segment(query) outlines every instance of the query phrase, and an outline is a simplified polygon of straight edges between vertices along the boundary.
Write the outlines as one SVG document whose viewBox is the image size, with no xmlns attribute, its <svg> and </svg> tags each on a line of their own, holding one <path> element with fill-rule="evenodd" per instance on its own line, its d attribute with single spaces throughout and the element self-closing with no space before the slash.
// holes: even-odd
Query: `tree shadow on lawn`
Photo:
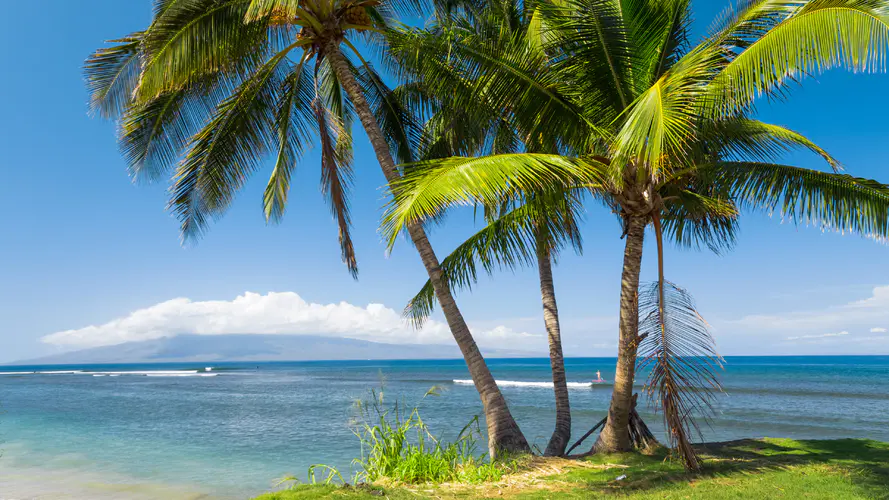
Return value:
<svg viewBox="0 0 889 500">
<path fill-rule="evenodd" d="M 678 460 L 670 460 L 666 452 L 662 451 L 651 456 L 629 455 L 622 457 L 629 468 L 622 469 L 627 476 L 625 480 L 615 481 L 615 468 L 600 475 L 604 482 L 590 481 L 587 487 L 602 494 L 614 493 L 620 495 L 662 487 L 667 483 L 689 483 L 699 480 L 725 478 L 738 473 L 756 473 L 785 470 L 803 466 L 824 466 L 835 469 L 836 473 L 855 473 L 855 483 L 861 486 L 869 495 L 889 499 L 889 443 L 858 439 L 824 440 L 798 440 L 765 438 L 703 444 L 696 447 L 704 460 L 702 471 L 694 474 L 684 472 Z M 610 461 L 607 457 L 594 458 L 593 461 Z"/>
</svg>

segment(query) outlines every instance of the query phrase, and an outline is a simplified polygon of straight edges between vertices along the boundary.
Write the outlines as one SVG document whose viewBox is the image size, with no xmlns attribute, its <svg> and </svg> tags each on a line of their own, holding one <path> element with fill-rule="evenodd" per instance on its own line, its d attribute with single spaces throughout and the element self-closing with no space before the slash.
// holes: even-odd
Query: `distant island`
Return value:
<svg viewBox="0 0 889 500">
<path fill-rule="evenodd" d="M 324 360 L 463 359 L 457 345 L 388 344 L 355 339 L 309 335 L 251 334 L 209 335 L 182 334 L 177 336 L 87 349 L 63 353 L 27 360 L 15 361 L 6 365 L 120 363 L 200 362 L 221 361 L 291 361 Z M 544 353 L 505 349 L 481 349 L 487 357 L 545 357 Z"/>
</svg>

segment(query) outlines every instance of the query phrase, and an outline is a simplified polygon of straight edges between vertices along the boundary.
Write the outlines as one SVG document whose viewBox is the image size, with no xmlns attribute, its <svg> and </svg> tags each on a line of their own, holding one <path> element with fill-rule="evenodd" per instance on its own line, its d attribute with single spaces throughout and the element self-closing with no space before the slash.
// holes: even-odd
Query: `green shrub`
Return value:
<svg viewBox="0 0 889 500">
<path fill-rule="evenodd" d="M 482 436 L 477 415 L 461 431 L 454 442 L 444 443 L 432 434 L 415 406 L 410 412 L 404 410 L 405 405 L 396 402 L 391 408 L 384 404 L 382 387 L 379 391 L 371 389 L 369 398 L 356 402 L 358 417 L 353 423 L 353 431 L 361 442 L 361 458 L 352 461 L 360 469 L 356 475 L 355 482 L 373 482 L 384 480 L 413 484 L 422 483 L 460 482 L 476 483 L 499 480 L 508 467 L 502 463 L 492 464 L 486 459 L 486 455 L 477 451 L 477 441 Z M 438 387 L 433 387 L 424 396 L 438 395 Z"/>
</svg>

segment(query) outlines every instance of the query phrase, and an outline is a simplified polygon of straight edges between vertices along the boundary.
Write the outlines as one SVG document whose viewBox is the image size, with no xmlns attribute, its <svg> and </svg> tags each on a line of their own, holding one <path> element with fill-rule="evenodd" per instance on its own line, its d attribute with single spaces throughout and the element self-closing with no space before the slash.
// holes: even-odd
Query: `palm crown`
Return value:
<svg viewBox="0 0 889 500">
<path fill-rule="evenodd" d="M 619 371 L 629 383 L 617 385 L 603 436 L 607 449 L 626 447 L 626 417 L 637 349 L 644 338 L 643 357 L 652 368 L 649 383 L 667 417 L 668 430 L 691 468 L 698 466 L 687 437 L 692 425 L 682 416 L 708 409 L 708 393 L 688 389 L 706 385 L 719 388 L 712 371 L 720 364 L 708 332 L 686 291 L 664 281 L 662 235 L 665 231 L 681 244 L 705 245 L 716 250 L 731 244 L 740 208 L 779 210 L 790 219 L 885 239 L 889 233 L 889 188 L 877 182 L 838 173 L 839 163 L 815 144 L 796 132 L 752 118 L 756 96 L 780 97 L 801 77 L 836 65 L 854 70 L 882 70 L 889 33 L 886 2 L 845 0 L 751 1 L 727 14 L 711 35 L 693 47 L 689 42 L 690 2 L 683 0 L 568 0 L 523 4 L 529 35 L 505 43 L 472 12 L 425 30 L 403 30 L 391 36 L 393 52 L 406 69 L 424 81 L 430 93 L 446 97 L 457 106 L 482 101 L 478 109 L 495 109 L 516 135 L 528 139 L 526 151 L 475 158 L 457 157 L 419 163 L 393 188 L 394 198 L 383 224 L 392 244 L 402 225 L 435 216 L 451 205 L 478 203 L 489 206 L 553 189 L 587 189 L 619 213 L 627 240 L 622 297 Z M 660 282 L 638 302 L 637 294 L 644 228 L 653 222 L 659 246 Z M 805 148 L 825 158 L 832 173 L 777 164 L 783 153 L 792 148 Z M 536 141 L 551 145 L 547 155 L 532 147 Z"/>
<path fill-rule="evenodd" d="M 263 205 L 267 219 L 274 221 L 282 217 L 295 165 L 316 135 L 321 147 L 321 185 L 338 225 L 342 259 L 357 278 L 357 262 L 350 237 L 349 192 L 352 168 L 351 125 L 356 116 L 361 122 L 386 180 L 394 183 L 401 175 L 393 159 L 410 160 L 414 152 L 410 116 L 355 46 L 356 34 L 368 45 L 375 45 L 396 11 L 409 14 L 419 12 L 419 3 L 393 0 L 157 0 L 153 20 L 146 29 L 116 41 L 113 47 L 97 51 L 85 63 L 93 110 L 103 116 L 119 118 L 121 147 L 135 179 L 155 180 L 173 171 L 170 206 L 180 220 L 184 237 L 195 237 L 224 212 L 248 177 L 259 169 L 265 156 L 274 156 L 274 166 L 264 194 Z M 485 410 L 490 452 L 527 452 L 528 445 L 511 414 L 441 274 L 440 264 L 422 227 L 413 226 L 408 230 L 479 392 Z M 444 13 L 454 6 L 445 0 L 439 4 Z M 357 64 L 343 53 L 353 53 Z"/>
<path fill-rule="evenodd" d="M 93 111 L 105 117 L 120 118 L 120 144 L 135 179 L 154 181 L 175 169 L 170 206 L 181 221 L 184 237 L 196 237 L 212 218 L 220 216 L 249 176 L 259 169 L 266 156 L 274 156 L 274 166 L 263 197 L 263 210 L 269 220 L 278 221 L 284 213 L 291 179 L 299 159 L 315 139 L 321 144 L 321 186 L 339 227 L 342 258 L 354 276 L 357 272 L 357 263 L 350 236 L 349 191 L 352 172 L 351 133 L 354 109 L 330 63 L 330 47 L 344 44 L 361 60 L 359 65 L 348 64 L 393 141 L 399 141 L 397 113 L 390 93 L 370 64 L 364 60 L 349 38 L 359 35 L 372 36 L 384 28 L 390 16 L 391 2 L 372 0 L 158 0 L 149 28 L 114 41 L 114 46 L 96 51 L 85 64 Z"/>
</svg>

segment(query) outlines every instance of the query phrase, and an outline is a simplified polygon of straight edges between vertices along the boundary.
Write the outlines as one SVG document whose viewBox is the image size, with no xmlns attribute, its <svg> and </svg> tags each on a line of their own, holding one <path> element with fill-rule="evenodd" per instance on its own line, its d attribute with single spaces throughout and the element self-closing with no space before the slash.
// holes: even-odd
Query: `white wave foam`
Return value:
<svg viewBox="0 0 889 500">
<path fill-rule="evenodd" d="M 546 388 L 553 388 L 553 382 L 539 382 L 523 381 L 501 380 L 496 380 L 497 385 L 503 387 L 523 387 Z M 581 389 L 590 389 L 593 383 L 585 382 L 567 382 L 568 388 Z M 464 385 L 473 385 L 473 380 L 458 379 L 451 381 L 455 384 Z"/>
<path fill-rule="evenodd" d="M 199 373 L 199 370 L 146 370 L 140 371 L 136 370 L 132 371 L 96 371 L 70 370 L 68 371 L 16 371 L 0 372 L 0 375 L 91 375 L 95 377 L 106 376 L 110 376 L 115 377 L 123 375 L 132 376 L 194 376 L 198 375 L 207 376 L 215 376 L 217 373 Z"/>
<path fill-rule="evenodd" d="M 112 375 L 168 375 L 188 375 L 197 374 L 199 370 L 156 370 L 154 371 L 108 371 L 86 372 L 91 374 Z"/>
<path fill-rule="evenodd" d="M 84 372 L 81 370 L 70 370 L 68 371 L 16 371 L 0 372 L 0 375 L 36 375 L 46 375 L 79 374 Z"/>
</svg>

